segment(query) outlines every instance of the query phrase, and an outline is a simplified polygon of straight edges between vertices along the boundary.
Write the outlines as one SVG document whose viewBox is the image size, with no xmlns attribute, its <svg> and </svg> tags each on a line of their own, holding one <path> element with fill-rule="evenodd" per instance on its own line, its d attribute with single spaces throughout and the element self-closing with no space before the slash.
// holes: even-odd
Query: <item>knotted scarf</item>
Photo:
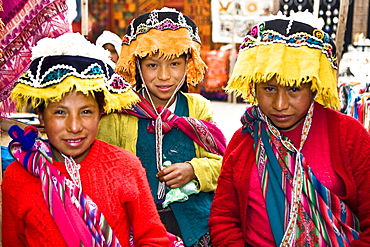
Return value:
<svg viewBox="0 0 370 247">
<path fill-rule="evenodd" d="M 226 140 L 220 129 L 215 124 L 211 122 L 190 117 L 180 117 L 171 112 L 168 108 L 158 107 L 156 110 L 143 96 L 139 94 L 140 101 L 131 108 L 123 110 L 123 112 L 133 115 L 137 117 L 152 120 L 147 128 L 148 132 L 156 134 L 157 166 L 158 171 L 163 170 L 161 147 L 162 149 L 162 134 L 168 133 L 171 129 L 176 128 L 182 131 L 191 139 L 206 150 L 208 152 L 219 155 L 223 155 L 226 148 Z M 163 199 L 165 194 L 164 183 L 160 182 L 158 189 L 158 198 Z"/>
<path fill-rule="evenodd" d="M 249 132 L 254 139 L 254 148 L 256 152 L 256 161 L 258 172 L 261 182 L 262 192 L 265 199 L 268 216 L 275 241 L 277 246 L 350 246 L 351 242 L 359 237 L 359 223 L 357 218 L 344 202 L 317 180 L 313 172 L 300 152 L 309 132 L 313 114 L 313 103 L 306 117 L 302 131 L 300 147 L 298 151 L 288 138 L 280 135 L 279 131 L 275 128 L 257 106 L 249 107 L 241 119 L 243 126 L 243 132 Z"/>
<path fill-rule="evenodd" d="M 9 151 L 18 162 L 23 165 L 25 169 L 33 175 L 40 178 L 42 189 L 46 204 L 55 222 L 68 246 L 121 246 L 103 215 L 96 205 L 89 196 L 83 193 L 82 189 L 76 186 L 65 176 L 58 171 L 52 163 L 52 156 L 51 149 L 47 142 L 38 137 L 38 131 L 36 127 L 32 126 L 27 126 L 23 131 L 19 126 L 15 125 L 9 129 L 9 134 L 13 139 L 9 145 Z"/>
</svg>

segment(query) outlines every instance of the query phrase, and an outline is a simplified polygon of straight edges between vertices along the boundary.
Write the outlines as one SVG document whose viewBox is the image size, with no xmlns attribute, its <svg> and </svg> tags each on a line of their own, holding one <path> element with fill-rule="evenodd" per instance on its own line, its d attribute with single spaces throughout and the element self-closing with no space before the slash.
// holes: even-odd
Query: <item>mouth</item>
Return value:
<svg viewBox="0 0 370 247">
<path fill-rule="evenodd" d="M 289 120 L 291 117 L 291 115 L 278 115 L 272 114 L 272 115 L 277 121 L 282 122 Z"/>
<path fill-rule="evenodd" d="M 171 89 L 172 87 L 172 85 L 159 85 L 161 86 L 156 86 L 159 90 L 163 91 L 167 91 Z"/>
<path fill-rule="evenodd" d="M 77 146 L 81 144 L 85 139 L 86 138 L 80 138 L 78 139 L 64 139 L 64 140 L 68 145 L 73 146 Z"/>
</svg>

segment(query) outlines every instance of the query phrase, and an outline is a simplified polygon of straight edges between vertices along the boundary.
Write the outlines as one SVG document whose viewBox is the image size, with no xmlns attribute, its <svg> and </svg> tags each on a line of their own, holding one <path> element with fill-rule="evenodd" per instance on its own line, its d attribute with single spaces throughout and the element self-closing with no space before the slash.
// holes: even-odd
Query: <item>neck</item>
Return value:
<svg viewBox="0 0 370 247">
<path fill-rule="evenodd" d="M 56 160 L 58 162 L 65 162 L 65 160 L 63 156 L 62 156 L 60 151 L 53 146 L 51 144 L 52 153 L 54 160 Z M 83 153 L 72 157 L 75 161 L 76 163 L 80 163 L 86 157 L 89 152 L 90 148 L 84 152 Z M 67 156 L 69 155 L 63 154 Z"/>
<path fill-rule="evenodd" d="M 299 126 L 304 120 L 306 116 L 304 117 L 300 120 L 290 127 L 288 128 L 278 128 L 279 130 L 284 132 L 293 130 Z"/>
<path fill-rule="evenodd" d="M 169 99 L 167 100 L 153 99 L 153 97 L 151 97 L 147 91 L 148 90 L 143 90 L 143 95 L 145 99 L 152 103 L 153 107 L 157 108 L 162 106 L 163 107 L 170 108 L 168 107 L 172 106 L 176 99 L 177 98 L 176 95 L 177 92 L 174 93 L 175 95 Z"/>
</svg>

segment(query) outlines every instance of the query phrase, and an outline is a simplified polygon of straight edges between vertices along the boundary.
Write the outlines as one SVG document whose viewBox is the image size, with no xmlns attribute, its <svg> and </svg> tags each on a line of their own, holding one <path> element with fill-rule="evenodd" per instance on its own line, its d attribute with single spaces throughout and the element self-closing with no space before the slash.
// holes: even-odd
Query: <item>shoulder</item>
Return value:
<svg viewBox="0 0 370 247">
<path fill-rule="evenodd" d="M 239 128 L 234 134 L 227 146 L 226 151 L 224 156 L 224 160 L 234 160 L 231 163 L 235 164 L 242 160 L 241 158 L 243 157 L 243 160 L 248 157 L 255 157 L 253 143 L 254 145 L 254 141 L 253 139 L 249 133 L 244 133 L 242 132 L 242 128 Z"/>
<path fill-rule="evenodd" d="M 186 98 L 188 102 L 189 114 L 189 116 L 195 118 L 208 121 L 212 121 L 213 119 L 213 114 L 214 110 L 211 101 L 202 96 L 202 95 L 194 93 L 183 93 L 183 94 Z"/>
<path fill-rule="evenodd" d="M 182 93 L 187 99 L 189 103 L 205 105 L 210 105 L 211 107 L 211 101 L 207 99 L 203 96 L 199 94 L 195 93 Z"/>
<path fill-rule="evenodd" d="M 360 133 L 363 135 L 370 137 L 369 133 L 366 130 L 362 124 L 356 119 L 352 117 L 342 113 L 329 108 L 325 108 L 328 118 L 328 122 L 329 132 L 331 129 L 331 132 L 336 131 L 341 133 L 341 136 L 354 136 L 359 134 Z"/>
<path fill-rule="evenodd" d="M 6 168 L 2 182 L 1 187 L 3 195 L 3 199 L 8 198 L 12 198 L 17 200 L 26 202 L 30 200 L 37 201 L 36 198 L 42 197 L 42 193 L 40 188 L 40 180 L 38 177 L 34 176 L 25 169 L 21 164 L 16 161 L 14 161 Z"/>
</svg>

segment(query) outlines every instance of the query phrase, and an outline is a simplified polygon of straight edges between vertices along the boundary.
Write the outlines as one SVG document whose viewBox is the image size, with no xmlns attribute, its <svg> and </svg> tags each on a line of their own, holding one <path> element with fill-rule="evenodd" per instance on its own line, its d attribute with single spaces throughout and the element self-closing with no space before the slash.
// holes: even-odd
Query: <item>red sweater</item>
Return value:
<svg viewBox="0 0 370 247">
<path fill-rule="evenodd" d="M 168 246 L 168 240 L 165 229 L 160 220 L 151 195 L 145 172 L 138 158 L 127 151 L 99 140 L 95 140 L 87 157 L 81 162 L 80 175 L 84 192 L 92 198 L 102 212 L 118 238 L 122 246 L 129 246 L 129 226 L 133 226 L 135 246 Z M 2 226 L 3 246 L 54 246 L 67 246 L 61 235 L 46 206 L 42 192 L 40 180 L 29 173 L 17 162 L 13 162 L 6 170 L 2 184 L 3 216 Z M 55 165 L 64 175 L 68 176 L 63 163 L 53 161 Z"/>
<path fill-rule="evenodd" d="M 330 109 L 324 109 L 327 115 L 329 145 L 331 162 L 335 171 L 341 178 L 344 182 L 345 188 L 344 196 L 340 198 L 349 206 L 359 219 L 362 232 L 359 239 L 352 242 L 352 246 L 369 246 L 370 242 L 370 139 L 370 135 L 356 119 L 345 115 Z M 250 176 L 253 164 L 255 164 L 255 152 L 253 148 L 253 140 L 249 133 L 242 133 L 239 129 L 234 135 L 227 148 L 224 158 L 221 173 L 218 181 L 218 185 L 212 206 L 210 219 L 209 223 L 211 236 L 214 246 L 245 247 L 246 231 L 246 225 L 254 222 L 246 222 L 249 190 Z M 314 121 L 321 121 L 319 119 L 314 117 Z"/>
</svg>

